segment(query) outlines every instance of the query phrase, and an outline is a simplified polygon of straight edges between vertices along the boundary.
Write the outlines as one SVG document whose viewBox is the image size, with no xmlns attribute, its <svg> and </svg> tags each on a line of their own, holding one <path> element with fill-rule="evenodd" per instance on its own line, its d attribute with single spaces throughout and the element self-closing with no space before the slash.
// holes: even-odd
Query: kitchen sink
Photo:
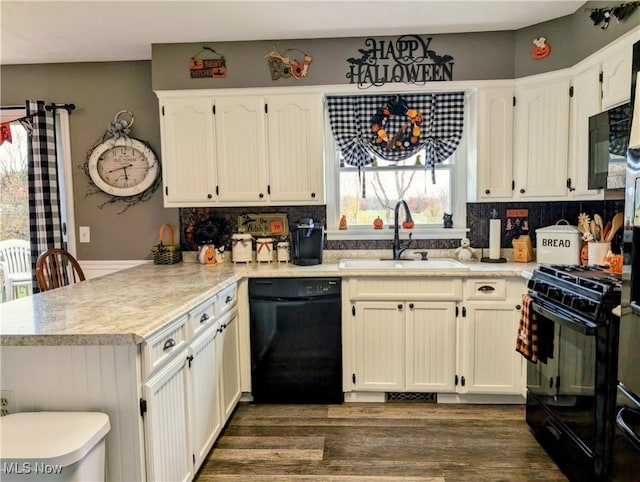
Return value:
<svg viewBox="0 0 640 482">
<path fill-rule="evenodd" d="M 445 258 L 437 258 L 428 260 L 420 260 L 402 259 L 398 260 L 386 259 L 342 259 L 339 264 L 339 269 L 374 270 L 378 269 L 383 270 L 387 269 L 398 270 L 468 270 L 469 267 L 453 259 Z"/>
</svg>

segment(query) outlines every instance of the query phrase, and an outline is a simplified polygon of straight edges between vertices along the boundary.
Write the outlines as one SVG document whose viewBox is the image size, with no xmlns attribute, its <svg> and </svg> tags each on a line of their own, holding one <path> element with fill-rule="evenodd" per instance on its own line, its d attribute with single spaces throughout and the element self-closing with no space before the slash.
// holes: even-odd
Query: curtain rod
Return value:
<svg viewBox="0 0 640 482">
<path fill-rule="evenodd" d="M 74 103 L 66 104 L 57 104 L 53 103 L 44 106 L 47 111 L 51 111 L 57 109 L 64 109 L 71 113 L 76 107 Z M 10 110 L 25 109 L 24 105 L 20 106 L 0 106 L 0 110 Z"/>
<path fill-rule="evenodd" d="M 57 109 L 63 109 L 67 110 L 68 113 L 70 113 L 74 110 L 75 110 L 76 105 L 72 103 L 70 104 L 58 104 L 52 103 L 48 105 L 45 105 L 45 110 L 50 111 Z"/>
</svg>

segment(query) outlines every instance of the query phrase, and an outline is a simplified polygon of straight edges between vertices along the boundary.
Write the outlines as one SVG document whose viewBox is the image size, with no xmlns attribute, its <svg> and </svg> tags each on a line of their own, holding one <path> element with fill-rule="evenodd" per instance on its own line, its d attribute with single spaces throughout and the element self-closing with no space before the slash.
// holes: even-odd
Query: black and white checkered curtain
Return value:
<svg viewBox="0 0 640 482">
<path fill-rule="evenodd" d="M 50 248 L 63 248 L 63 243 L 56 147 L 55 112 L 45 110 L 45 101 L 28 101 L 26 103 L 28 117 L 31 123 L 32 130 L 28 146 L 28 167 L 30 238 L 34 293 L 39 291 L 35 277 L 35 265 L 39 254 Z"/>
<path fill-rule="evenodd" d="M 407 158 L 426 148 L 425 166 L 432 167 L 450 157 L 456 150 L 462 137 L 464 120 L 464 92 L 453 93 L 402 94 L 401 97 L 410 109 L 417 110 L 423 117 L 422 130 L 419 142 L 402 149 L 388 149 L 385 143 L 375 143 L 376 133 L 372 131 L 371 120 L 381 106 L 387 104 L 394 96 L 390 94 L 345 96 L 327 96 L 327 104 L 331 128 L 336 142 L 342 153 L 342 163 L 361 168 L 373 163 L 375 156 L 391 161 L 399 161 Z M 386 131 L 391 134 L 396 132 L 410 120 L 406 116 L 396 115 L 387 122 Z"/>
</svg>

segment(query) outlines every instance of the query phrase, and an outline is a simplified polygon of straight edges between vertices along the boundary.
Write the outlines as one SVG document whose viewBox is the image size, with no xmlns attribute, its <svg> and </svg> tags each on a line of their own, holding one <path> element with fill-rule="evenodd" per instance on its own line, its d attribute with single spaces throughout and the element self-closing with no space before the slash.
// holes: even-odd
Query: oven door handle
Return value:
<svg viewBox="0 0 640 482">
<path fill-rule="evenodd" d="M 640 412 L 631 408 L 627 407 L 622 407 L 619 411 L 616 417 L 616 423 L 623 433 L 635 447 L 638 450 L 640 450 L 640 434 L 636 434 L 628 422 L 627 418 L 631 417 L 640 418 Z"/>
<path fill-rule="evenodd" d="M 594 323 L 586 321 L 578 321 L 573 319 L 568 316 L 564 317 L 559 314 L 550 311 L 544 308 L 544 307 L 539 301 L 535 300 L 531 304 L 531 309 L 535 312 L 562 326 L 563 326 L 578 332 L 584 335 L 593 336 L 598 326 Z"/>
</svg>

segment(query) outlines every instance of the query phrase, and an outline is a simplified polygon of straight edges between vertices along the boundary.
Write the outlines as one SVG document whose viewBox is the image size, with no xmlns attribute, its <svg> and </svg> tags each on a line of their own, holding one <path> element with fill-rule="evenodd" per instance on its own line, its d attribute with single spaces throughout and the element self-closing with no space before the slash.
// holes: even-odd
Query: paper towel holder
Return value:
<svg viewBox="0 0 640 482">
<path fill-rule="evenodd" d="M 481 248 L 481 257 L 480 261 L 482 262 L 489 263 L 506 263 L 506 258 L 502 257 L 495 258 L 487 257 L 484 256 L 484 248 Z M 497 212 L 494 208 L 492 211 L 492 215 L 490 219 L 497 219 Z M 487 223 L 487 226 L 489 226 L 489 223 Z"/>
</svg>

